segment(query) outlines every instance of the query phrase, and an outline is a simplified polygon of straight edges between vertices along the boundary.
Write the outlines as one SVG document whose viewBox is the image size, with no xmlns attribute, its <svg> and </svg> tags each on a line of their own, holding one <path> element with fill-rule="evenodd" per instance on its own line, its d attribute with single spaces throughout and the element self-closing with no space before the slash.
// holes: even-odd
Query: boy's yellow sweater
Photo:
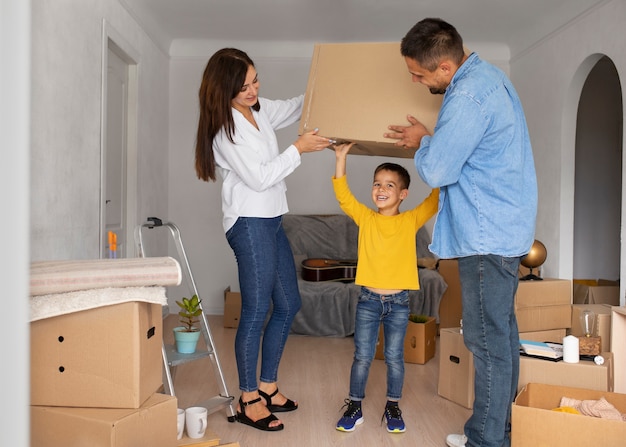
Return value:
<svg viewBox="0 0 626 447">
<path fill-rule="evenodd" d="M 438 210 L 439 189 L 435 188 L 427 198 L 414 209 L 391 216 L 385 216 L 359 202 L 350 191 L 346 175 L 338 179 L 332 179 L 336 197 L 343 211 L 352 218 L 359 228 L 358 243 L 358 262 L 355 283 L 369 288 L 388 289 L 416 290 L 420 288 L 417 268 L 416 233 Z"/>
</svg>

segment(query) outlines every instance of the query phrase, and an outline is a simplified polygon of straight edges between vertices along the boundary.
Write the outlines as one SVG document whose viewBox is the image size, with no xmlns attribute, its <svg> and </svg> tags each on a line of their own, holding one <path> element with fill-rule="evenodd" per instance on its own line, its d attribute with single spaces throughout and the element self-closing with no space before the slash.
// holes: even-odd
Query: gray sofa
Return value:
<svg viewBox="0 0 626 447">
<path fill-rule="evenodd" d="M 308 258 L 326 258 L 338 260 L 356 259 L 358 228 L 350 218 L 344 215 L 308 215 L 288 214 L 283 217 L 284 227 L 292 249 L 299 277 L 298 284 L 302 299 L 302 308 L 295 318 L 291 329 L 292 333 L 305 335 L 342 337 L 353 335 L 356 307 L 360 287 L 352 283 L 330 281 L 320 282 L 306 281 L 301 277 L 302 261 Z M 416 245 L 418 253 L 418 263 L 429 267 L 419 268 L 420 290 L 410 292 L 410 309 L 411 313 L 433 316 L 439 321 L 439 305 L 447 286 L 443 278 L 434 267 L 437 258 L 428 250 L 430 236 L 426 227 L 421 227 L 416 236 Z"/>
</svg>

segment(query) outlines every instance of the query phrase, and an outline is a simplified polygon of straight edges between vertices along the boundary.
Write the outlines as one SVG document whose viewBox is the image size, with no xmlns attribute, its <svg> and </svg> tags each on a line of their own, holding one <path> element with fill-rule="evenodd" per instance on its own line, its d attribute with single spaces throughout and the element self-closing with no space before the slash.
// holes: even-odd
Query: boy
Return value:
<svg viewBox="0 0 626 447">
<path fill-rule="evenodd" d="M 405 168 L 394 163 L 383 163 L 375 169 L 372 190 L 372 199 L 377 208 L 377 212 L 357 201 L 349 189 L 346 177 L 346 158 L 352 143 L 335 146 L 336 164 L 333 185 L 336 197 L 343 211 L 354 220 L 359 228 L 358 243 L 358 265 L 355 280 L 362 288 L 357 306 L 354 338 L 355 352 L 351 370 L 349 398 L 345 400 L 346 410 L 336 426 L 337 430 L 350 432 L 363 421 L 361 402 L 365 395 L 365 389 L 371 363 L 374 357 L 379 327 L 382 320 L 384 333 L 384 353 L 387 370 L 387 402 L 384 413 L 389 433 L 401 433 L 405 431 L 405 426 L 398 403 L 402 391 L 404 376 L 404 339 L 408 323 L 409 307 L 408 290 L 419 290 L 415 236 L 420 227 L 437 212 L 439 190 L 434 188 L 429 197 L 414 209 L 400 213 L 399 208 L 403 200 L 407 197 L 410 177 Z"/>
</svg>

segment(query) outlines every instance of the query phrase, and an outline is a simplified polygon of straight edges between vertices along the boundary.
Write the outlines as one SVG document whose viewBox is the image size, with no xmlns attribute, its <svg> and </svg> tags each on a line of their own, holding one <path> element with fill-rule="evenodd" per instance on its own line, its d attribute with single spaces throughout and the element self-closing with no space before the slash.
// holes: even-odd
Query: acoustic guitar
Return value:
<svg viewBox="0 0 626 447">
<path fill-rule="evenodd" d="M 307 281 L 319 282 L 326 281 L 333 281 L 350 282 L 354 281 L 356 274 L 357 260 L 338 260 L 322 258 L 310 258 L 302 261 L 302 278 Z"/>
</svg>

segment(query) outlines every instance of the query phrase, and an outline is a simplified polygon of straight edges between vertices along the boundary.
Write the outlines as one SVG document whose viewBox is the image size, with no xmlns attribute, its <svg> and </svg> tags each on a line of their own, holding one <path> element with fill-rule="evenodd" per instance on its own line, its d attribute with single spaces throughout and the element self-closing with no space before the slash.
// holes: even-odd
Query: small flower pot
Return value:
<svg viewBox="0 0 626 447">
<path fill-rule="evenodd" d="M 179 353 L 187 354 L 194 353 L 196 350 L 197 345 L 201 332 L 199 329 L 191 332 L 187 331 L 185 327 L 177 327 L 173 329 L 176 344 L 176 348 Z"/>
</svg>

